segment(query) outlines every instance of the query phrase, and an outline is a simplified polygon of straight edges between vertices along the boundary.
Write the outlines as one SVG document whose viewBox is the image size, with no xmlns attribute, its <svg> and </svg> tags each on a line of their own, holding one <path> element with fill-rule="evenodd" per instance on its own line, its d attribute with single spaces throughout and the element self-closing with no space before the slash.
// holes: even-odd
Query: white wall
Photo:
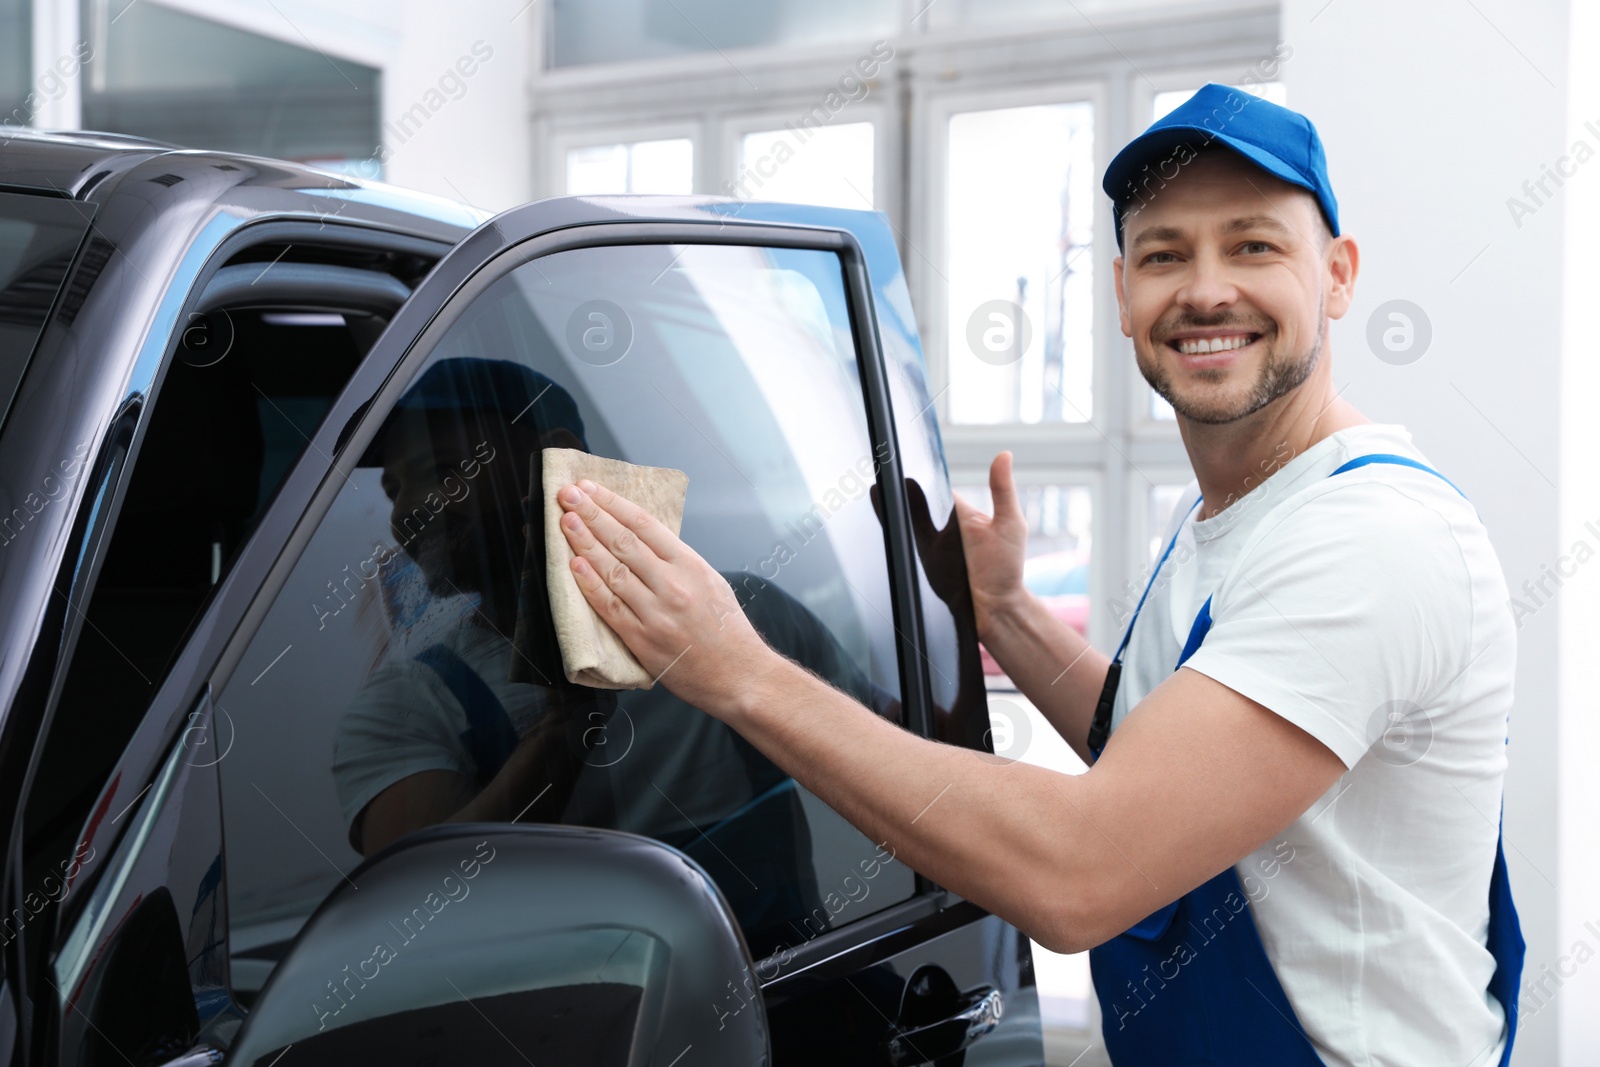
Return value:
<svg viewBox="0 0 1600 1067">
<path fill-rule="evenodd" d="M 1356 305 L 1334 331 L 1335 371 L 1348 399 L 1374 419 L 1408 424 L 1422 450 L 1469 494 L 1488 525 L 1513 592 L 1560 557 L 1583 532 L 1581 518 L 1600 518 L 1600 506 L 1573 509 L 1597 453 L 1574 435 L 1562 436 L 1561 377 L 1578 352 L 1563 358 L 1562 291 L 1563 221 L 1570 202 L 1555 186 L 1534 213 L 1514 220 L 1506 202 L 1567 150 L 1568 3 L 1564 0 L 1406 0 L 1283 0 L 1283 35 L 1295 52 L 1283 69 L 1291 105 L 1313 117 L 1324 138 L 1345 231 L 1357 237 L 1364 255 Z M 1577 748 L 1571 730 L 1586 723 L 1595 700 L 1558 676 L 1558 622 L 1579 611 L 1580 584 L 1592 599 L 1600 573 L 1580 573 L 1522 622 L 1504 818 L 1508 862 L 1529 948 L 1526 974 L 1537 979 L 1581 938 L 1600 948 L 1578 919 L 1600 917 L 1593 900 L 1593 871 L 1579 860 L 1594 850 L 1593 805 L 1574 807 L 1593 747 Z M 1600 963 L 1592 963 L 1540 1009 L 1525 996 L 1516 1060 L 1523 1065 L 1595 1063 L 1599 1051 L 1593 1014 Z M 1366 340 L 1367 319 L 1392 298 L 1420 305 L 1432 326 L 1431 346 L 1416 362 L 1399 366 L 1377 359 Z M 1592 339 L 1594 293 L 1583 308 Z"/>
<path fill-rule="evenodd" d="M 1565 1005 L 1559 1016 L 1563 1063 L 1600 1063 L 1600 944 L 1600 777 L 1593 764 L 1600 751 L 1600 654 L 1600 567 L 1584 566 L 1564 588 L 1560 605 L 1560 690 L 1559 811 L 1561 900 L 1558 918 L 1557 963 L 1567 975 L 1559 994 Z M 1565 189 L 1564 330 L 1562 358 L 1561 465 L 1562 507 L 1558 545 L 1566 553 L 1580 537 L 1591 547 L 1600 547 L 1600 535 L 1587 529 L 1590 522 L 1600 529 L 1600 481 L 1595 468 L 1600 455 L 1600 422 L 1592 408 L 1600 391 L 1596 314 L 1600 291 L 1600 158 L 1599 154 L 1579 168 Z M 1600 5 L 1584 0 L 1573 5 L 1568 72 L 1569 88 L 1566 146 L 1583 143 L 1600 153 L 1600 66 L 1593 61 L 1600 44 Z M 1579 955 L 1596 955 L 1579 967 Z"/>
<path fill-rule="evenodd" d="M 533 127 L 529 118 L 526 88 L 537 21 L 543 14 L 543 4 L 526 0 L 479 0 L 470 4 L 445 4 L 430 0 L 405 0 L 394 8 L 400 15 L 398 46 L 384 70 L 382 112 L 388 181 L 498 211 L 526 201 L 532 196 Z M 426 121 L 416 124 L 418 104 L 429 112 Z M 403 129 L 399 125 L 409 111 L 415 119 Z M 460 69 L 473 69 L 471 76 L 460 76 Z"/>
</svg>

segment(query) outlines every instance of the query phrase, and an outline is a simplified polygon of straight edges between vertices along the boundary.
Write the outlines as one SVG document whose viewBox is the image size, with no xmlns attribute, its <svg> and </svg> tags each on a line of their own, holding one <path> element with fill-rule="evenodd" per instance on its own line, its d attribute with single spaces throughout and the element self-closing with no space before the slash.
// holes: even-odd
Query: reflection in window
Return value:
<svg viewBox="0 0 1600 1067">
<path fill-rule="evenodd" d="M 1093 283 L 1092 221 L 1098 189 L 1093 146 L 1093 107 L 1086 102 L 970 112 L 953 116 L 949 122 L 946 207 L 948 302 L 949 418 L 958 423 L 1085 421 L 1092 415 Z"/>
<path fill-rule="evenodd" d="M 773 645 L 889 719 L 901 719 L 898 655 L 883 533 L 869 493 L 877 477 L 840 265 L 833 253 L 726 246 L 645 246 L 567 250 L 517 267 L 469 301 L 359 456 L 219 699 L 240 740 L 220 769 L 230 834 L 228 880 L 235 991 L 258 989 L 279 949 L 345 871 L 392 840 L 445 820 L 562 822 L 654 835 L 691 856 L 719 883 L 757 959 L 909 897 L 915 878 L 732 731 L 658 685 L 648 690 L 597 690 L 566 682 L 546 593 L 540 453 L 556 446 L 687 472 L 690 480 L 681 534 L 731 581 L 745 614 Z"/>
<path fill-rule="evenodd" d="M 576 195 L 611 194 L 619 193 L 690 194 L 693 190 L 693 143 L 688 137 L 658 140 L 585 146 L 568 149 L 566 156 L 566 193 Z"/>
<path fill-rule="evenodd" d="M 868 121 L 829 126 L 796 125 L 791 128 L 747 133 L 741 138 L 738 174 L 725 189 L 738 198 L 800 203 L 869 211 L 873 207 L 874 155 L 874 126 Z"/>
<path fill-rule="evenodd" d="M 84 66 L 83 121 L 85 128 L 144 136 L 180 145 L 342 166 L 368 178 L 378 176 L 381 142 L 393 147 L 398 137 L 379 140 L 379 70 L 304 47 L 274 40 L 156 4 L 106 0 L 83 0 L 84 27 L 95 53 Z M 420 105 L 399 121 L 407 126 L 432 119 L 430 105 Z"/>
</svg>

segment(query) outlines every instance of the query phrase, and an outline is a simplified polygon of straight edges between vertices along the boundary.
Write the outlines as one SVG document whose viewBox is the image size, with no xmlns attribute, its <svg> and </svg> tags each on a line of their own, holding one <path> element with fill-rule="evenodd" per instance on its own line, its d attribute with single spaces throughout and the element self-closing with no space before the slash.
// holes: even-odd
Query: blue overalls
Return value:
<svg viewBox="0 0 1600 1067">
<path fill-rule="evenodd" d="M 1119 1067 L 1171 1067 L 1175 1065 L 1225 1065 L 1229 1067 L 1314 1067 L 1323 1063 L 1303 1030 L 1265 952 L 1239 878 L 1233 866 L 1090 952 L 1092 976 L 1103 1014 L 1103 1032 L 1110 1058 Z M 1497 845 L 1490 886 L 1487 946 L 1497 964 L 1487 989 L 1503 1005 L 1508 1029 L 1501 1067 L 1509 1063 L 1517 1025 L 1517 998 L 1525 947 L 1511 893 L 1501 842 Z M 1161 568 L 1175 547 L 1176 532 L 1153 572 L 1110 667 L 1087 742 L 1097 758 L 1106 743 L 1123 657 L 1139 614 Z M 1180 667 L 1199 649 L 1211 624 L 1209 596 L 1195 618 L 1176 665 Z M 1449 481 L 1426 465 L 1399 455 L 1371 454 L 1349 460 L 1330 476 L 1373 463 L 1407 465 Z"/>
</svg>

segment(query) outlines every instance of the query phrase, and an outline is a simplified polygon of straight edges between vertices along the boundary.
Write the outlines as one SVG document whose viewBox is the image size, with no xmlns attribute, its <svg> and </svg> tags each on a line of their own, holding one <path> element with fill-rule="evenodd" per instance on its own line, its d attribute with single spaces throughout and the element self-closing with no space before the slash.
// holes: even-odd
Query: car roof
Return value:
<svg viewBox="0 0 1600 1067">
<path fill-rule="evenodd" d="M 489 217 L 489 213 L 452 200 L 294 162 L 235 153 L 190 149 L 135 136 L 94 131 L 58 131 L 21 129 L 8 132 L 0 144 L 0 189 L 37 192 L 75 199 L 89 198 L 100 186 L 145 162 L 162 157 L 178 174 L 197 165 L 214 169 L 247 171 L 259 175 L 264 168 L 274 172 L 271 184 L 284 188 L 338 187 L 356 199 L 458 231 L 457 238 Z"/>
</svg>

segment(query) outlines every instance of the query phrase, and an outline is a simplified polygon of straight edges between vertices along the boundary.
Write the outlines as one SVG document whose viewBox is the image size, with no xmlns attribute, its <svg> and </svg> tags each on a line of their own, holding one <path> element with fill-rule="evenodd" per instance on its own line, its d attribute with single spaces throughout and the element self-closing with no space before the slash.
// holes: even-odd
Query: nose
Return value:
<svg viewBox="0 0 1600 1067">
<path fill-rule="evenodd" d="M 1222 310 L 1234 304 L 1238 298 L 1237 290 L 1220 256 L 1209 252 L 1202 252 L 1192 258 L 1182 284 L 1175 296 L 1176 302 L 1193 312 L 1206 313 Z"/>
</svg>

